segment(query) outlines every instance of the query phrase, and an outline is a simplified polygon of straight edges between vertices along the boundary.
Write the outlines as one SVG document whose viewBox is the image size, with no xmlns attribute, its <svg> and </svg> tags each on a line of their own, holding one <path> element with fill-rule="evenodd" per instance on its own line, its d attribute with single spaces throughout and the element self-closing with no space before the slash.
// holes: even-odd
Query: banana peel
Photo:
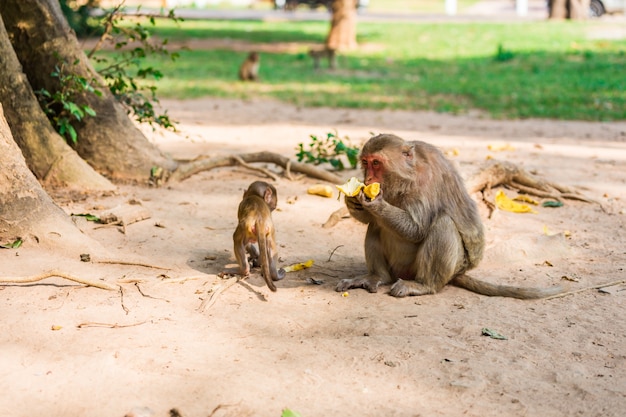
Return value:
<svg viewBox="0 0 626 417">
<path fill-rule="evenodd" d="M 351 177 L 347 182 L 342 185 L 336 185 L 337 189 L 342 192 L 349 197 L 353 197 L 359 194 L 362 188 L 363 191 L 368 198 L 373 199 L 380 193 L 380 183 L 374 183 L 366 185 L 359 180 L 355 177 Z"/>
<path fill-rule="evenodd" d="M 329 198 L 333 196 L 333 192 L 332 187 L 328 186 L 329 185 L 317 184 L 319 185 L 314 185 L 310 187 L 307 189 L 307 193 L 313 195 L 317 195 Z"/>
<path fill-rule="evenodd" d="M 531 213 L 536 214 L 537 212 L 529 206 L 527 204 L 519 203 L 511 199 L 500 189 L 495 196 L 495 201 L 496 205 L 499 209 L 511 212 L 520 213 Z"/>
<path fill-rule="evenodd" d="M 314 261 L 311 259 L 304 262 L 294 264 L 283 267 L 284 272 L 290 272 L 302 270 L 308 268 L 309 268 L 313 265 Z"/>
</svg>

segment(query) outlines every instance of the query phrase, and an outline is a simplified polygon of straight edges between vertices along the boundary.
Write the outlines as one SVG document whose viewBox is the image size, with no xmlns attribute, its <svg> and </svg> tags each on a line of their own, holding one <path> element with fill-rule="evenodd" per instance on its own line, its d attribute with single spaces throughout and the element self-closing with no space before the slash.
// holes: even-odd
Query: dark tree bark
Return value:
<svg viewBox="0 0 626 417">
<path fill-rule="evenodd" d="M 99 174 L 80 157 L 51 126 L 46 116 L 41 109 L 29 83 L 22 71 L 21 66 L 13 50 L 3 23 L 0 17 L 0 102 L 4 105 L 5 115 L 13 134 L 14 139 L 21 149 L 29 168 L 44 186 L 62 186 L 68 188 L 97 191 L 114 190 L 115 186 Z"/>
<path fill-rule="evenodd" d="M 0 173 L 0 243 L 6 244 L 20 237 L 27 244 L 41 244 L 54 248 L 61 246 L 73 246 L 76 251 L 82 249 L 88 251 L 94 242 L 84 235 L 78 230 L 64 211 L 56 205 L 43 189 L 27 166 L 24 158 L 19 148 L 13 140 L 10 129 L 4 117 L 2 106 L 0 104 L 0 164 L 1 168 Z"/>
<path fill-rule="evenodd" d="M 50 76 L 60 58 L 69 64 L 76 62 L 71 71 L 88 79 L 94 79 L 103 94 L 103 98 L 87 92 L 80 97 L 81 104 L 87 104 L 96 111 L 96 117 L 88 117 L 75 127 L 78 133 L 78 142 L 74 147 L 80 156 L 98 171 L 112 178 L 123 180 L 147 180 L 152 166 L 160 166 L 168 170 L 175 170 L 176 164 L 172 159 L 164 156 L 136 127 L 128 117 L 125 111 L 105 86 L 105 82 L 95 71 L 79 45 L 76 37 L 62 14 L 58 0 L 2 0 L 0 11 L 14 49 L 26 75 L 34 91 L 43 88 L 49 91 L 59 91 L 59 80 Z"/>
<path fill-rule="evenodd" d="M 589 12 L 590 0 L 548 0 L 549 16 L 550 19 L 561 19 L 584 20 L 589 17 Z"/>
<path fill-rule="evenodd" d="M 354 49 L 357 45 L 356 36 L 356 23 L 357 19 L 356 4 L 356 0 L 334 0 L 332 4 L 332 12 L 331 27 L 326 42 L 326 48 L 330 50 L 337 51 Z"/>
</svg>

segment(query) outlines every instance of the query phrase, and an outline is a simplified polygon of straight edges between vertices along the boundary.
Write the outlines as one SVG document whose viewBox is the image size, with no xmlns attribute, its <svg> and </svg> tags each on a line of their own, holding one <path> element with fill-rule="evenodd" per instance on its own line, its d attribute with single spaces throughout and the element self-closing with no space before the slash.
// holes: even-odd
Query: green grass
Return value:
<svg viewBox="0 0 626 417">
<path fill-rule="evenodd" d="M 442 112 L 463 113 L 476 108 L 495 118 L 545 118 L 607 121 L 626 119 L 626 40 L 595 40 L 588 35 L 601 23 L 587 22 L 483 23 L 479 24 L 393 23 L 358 23 L 359 50 L 339 55 L 339 69 L 314 71 L 306 52 L 311 43 L 322 44 L 328 30 L 328 22 L 186 21 L 177 26 L 169 22 L 158 22 L 156 33 L 173 41 L 192 38 L 209 39 L 227 39 L 252 43 L 250 49 L 285 43 L 300 45 L 295 51 L 262 52 L 260 83 L 243 83 L 236 80 L 237 68 L 247 53 L 224 49 L 182 50 L 179 61 L 154 61 L 166 76 L 157 83 L 160 96 L 181 99 L 209 96 L 241 98 L 250 97 L 266 97 L 306 106 L 326 106 L 383 109 L 433 110 Z"/>
</svg>

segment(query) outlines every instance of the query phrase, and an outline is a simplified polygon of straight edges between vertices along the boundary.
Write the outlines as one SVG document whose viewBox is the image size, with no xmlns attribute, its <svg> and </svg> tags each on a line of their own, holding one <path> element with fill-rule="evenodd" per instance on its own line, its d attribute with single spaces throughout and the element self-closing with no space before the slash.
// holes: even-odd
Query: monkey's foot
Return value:
<svg viewBox="0 0 626 417">
<path fill-rule="evenodd" d="M 286 272 L 284 268 L 281 268 L 277 270 L 277 276 L 272 278 L 273 281 L 277 281 L 281 280 L 286 276 Z"/>
<path fill-rule="evenodd" d="M 376 293 L 381 282 L 380 278 L 373 276 L 358 277 L 360 278 L 344 279 L 337 284 L 336 291 L 341 292 L 354 288 L 363 288 L 367 290 L 371 293 Z"/>
<path fill-rule="evenodd" d="M 431 294 L 435 294 L 434 290 L 420 283 L 413 281 L 406 281 L 399 278 L 392 286 L 390 290 L 390 295 L 395 297 L 416 296 Z"/>
</svg>

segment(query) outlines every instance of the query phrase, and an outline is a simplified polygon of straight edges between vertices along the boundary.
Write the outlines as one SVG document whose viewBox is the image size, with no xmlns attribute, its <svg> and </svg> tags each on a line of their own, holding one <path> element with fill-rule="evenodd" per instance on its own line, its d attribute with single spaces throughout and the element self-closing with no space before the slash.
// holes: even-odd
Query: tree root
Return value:
<svg viewBox="0 0 626 417">
<path fill-rule="evenodd" d="M 79 277 L 75 277 L 60 271 L 53 270 L 36 275 L 27 277 L 0 277 L 0 284 L 9 284 L 7 283 L 22 284 L 36 282 L 51 277 L 59 277 L 85 285 L 107 290 L 118 291 L 120 287 L 100 281 L 93 281 Z"/>
<path fill-rule="evenodd" d="M 502 185 L 506 185 L 516 189 L 523 193 L 542 198 L 550 198 L 559 201 L 564 199 L 577 200 L 589 203 L 598 203 L 584 196 L 574 189 L 547 181 L 536 176 L 526 171 L 514 164 L 506 161 L 490 160 L 484 165 L 466 181 L 466 187 L 471 195 L 478 192 L 485 194 L 493 188 Z"/>
<path fill-rule="evenodd" d="M 288 158 L 279 154 L 265 151 L 263 152 L 251 153 L 195 160 L 179 165 L 177 169 L 170 175 L 168 181 L 173 182 L 180 182 L 198 173 L 216 168 L 241 165 L 247 168 L 262 172 L 270 178 L 276 179 L 275 174 L 261 168 L 251 166 L 250 163 L 272 163 L 281 167 L 285 170 L 285 176 L 291 178 L 291 172 L 297 172 L 302 173 L 310 177 L 330 182 L 330 183 L 339 184 L 343 183 L 343 179 L 332 173 L 308 164 L 292 161 Z"/>
</svg>

